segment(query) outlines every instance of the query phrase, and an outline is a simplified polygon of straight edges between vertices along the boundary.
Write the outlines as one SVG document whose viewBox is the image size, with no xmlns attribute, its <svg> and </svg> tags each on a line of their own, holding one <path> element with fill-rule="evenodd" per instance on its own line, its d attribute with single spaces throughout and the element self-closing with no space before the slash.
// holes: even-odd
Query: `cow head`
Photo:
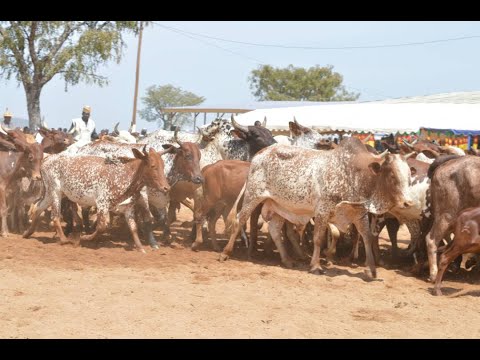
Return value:
<svg viewBox="0 0 480 360">
<path fill-rule="evenodd" d="M 294 117 L 294 122 L 289 122 L 289 127 L 293 141 L 293 145 L 311 149 L 321 149 L 325 147 L 323 141 L 326 138 L 316 131 L 310 128 L 300 125 Z"/>
<path fill-rule="evenodd" d="M 141 152 L 135 148 L 132 149 L 134 157 L 142 161 L 145 170 L 144 174 L 145 182 L 147 185 L 160 191 L 166 194 L 170 189 L 170 187 L 164 173 L 164 162 L 161 156 L 168 151 L 157 152 L 151 148 L 150 148 L 148 152 L 146 150 L 146 144 Z"/>
<path fill-rule="evenodd" d="M 49 129 L 44 122 L 42 122 L 38 131 L 43 138 L 41 144 L 45 153 L 58 153 L 64 150 L 74 142 L 72 134 L 68 134 L 63 131 L 53 129 Z"/>
<path fill-rule="evenodd" d="M 404 155 L 390 154 L 386 151 L 379 155 L 372 155 L 372 160 L 368 166 L 371 172 L 376 179 L 376 188 L 375 201 L 379 203 L 383 203 L 383 207 L 391 208 L 396 207 L 402 209 L 408 208 L 412 206 L 413 202 L 409 194 L 409 187 L 411 184 L 411 171 Z"/>
<path fill-rule="evenodd" d="M 164 152 L 169 152 L 175 154 L 172 168 L 174 181 L 177 180 L 190 181 L 196 184 L 201 184 L 204 180 L 200 170 L 200 165 L 201 153 L 198 144 L 189 142 L 182 142 L 177 138 L 178 129 L 174 133 L 174 138 L 179 147 L 171 144 L 167 144 L 161 145 L 167 150 Z"/>
<path fill-rule="evenodd" d="M 237 123 L 232 114 L 231 122 L 234 129 L 230 132 L 239 138 L 247 142 L 249 147 L 249 154 L 251 158 L 259 151 L 264 148 L 276 143 L 276 141 L 273 137 L 270 131 L 261 124 L 258 126 L 244 126 Z"/>
<path fill-rule="evenodd" d="M 43 150 L 42 146 L 36 143 L 31 144 L 26 141 L 25 135 L 22 131 L 18 129 L 12 130 L 4 129 L 3 126 L 0 126 L 0 132 L 4 138 L 4 140 L 10 141 L 14 145 L 16 150 L 23 153 L 23 155 L 20 160 L 22 166 L 26 172 L 27 176 L 31 176 L 32 180 L 40 180 L 41 178 L 40 168 L 43 157 Z"/>
</svg>

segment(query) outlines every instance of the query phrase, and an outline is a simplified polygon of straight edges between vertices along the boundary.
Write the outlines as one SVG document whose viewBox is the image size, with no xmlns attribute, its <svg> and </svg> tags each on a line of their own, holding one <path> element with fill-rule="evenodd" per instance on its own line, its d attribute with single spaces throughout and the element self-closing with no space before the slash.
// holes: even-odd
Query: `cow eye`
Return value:
<svg viewBox="0 0 480 360">
<path fill-rule="evenodd" d="M 193 158 L 194 157 L 190 154 L 186 154 L 185 157 L 186 160 L 192 160 Z"/>
</svg>

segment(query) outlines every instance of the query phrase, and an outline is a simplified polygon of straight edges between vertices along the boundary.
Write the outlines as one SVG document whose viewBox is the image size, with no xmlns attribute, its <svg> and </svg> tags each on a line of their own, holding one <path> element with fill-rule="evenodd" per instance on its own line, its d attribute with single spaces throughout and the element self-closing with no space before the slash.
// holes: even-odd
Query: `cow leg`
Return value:
<svg viewBox="0 0 480 360">
<path fill-rule="evenodd" d="M 269 232 L 280 254 L 281 260 L 285 267 L 292 268 L 294 264 L 293 261 L 288 254 L 285 248 L 284 243 L 282 237 L 282 228 L 285 221 L 282 217 L 277 214 L 274 214 L 269 222 L 268 226 Z"/>
<path fill-rule="evenodd" d="M 150 245 L 152 249 L 156 250 L 160 249 L 159 248 L 157 241 L 155 239 L 153 232 L 153 225 L 151 221 L 145 221 L 144 224 L 144 228 L 145 236 Z"/>
<path fill-rule="evenodd" d="M 387 229 L 391 243 L 391 251 L 392 261 L 396 262 L 396 261 L 398 257 L 398 250 L 397 237 L 398 231 L 400 227 L 400 224 L 397 219 L 392 218 L 389 218 L 385 219 Z"/>
<path fill-rule="evenodd" d="M 257 246 L 258 236 L 258 220 L 261 213 L 262 207 L 263 206 L 257 206 L 250 216 L 250 238 L 248 248 L 248 259 L 250 259 L 252 255 L 254 250 L 256 250 Z"/>
<path fill-rule="evenodd" d="M 438 245 L 443 238 L 449 228 L 449 224 L 447 220 L 444 216 L 441 216 L 440 219 L 435 219 L 433 224 L 432 229 L 426 236 L 427 253 L 428 257 L 429 265 L 429 270 L 430 276 L 428 280 L 434 282 L 436 278 L 438 272 L 437 259 L 437 249 Z"/>
<path fill-rule="evenodd" d="M 325 273 L 320 264 L 320 255 L 321 249 L 326 242 L 326 234 L 328 223 L 326 220 L 328 218 L 327 214 L 323 214 L 315 217 L 314 235 L 313 239 L 314 245 L 313 256 L 312 254 L 310 273 L 317 274 L 317 275 Z"/>
<path fill-rule="evenodd" d="M 407 255 L 410 256 L 417 252 L 420 243 L 421 235 L 420 221 L 414 220 L 415 221 L 410 221 L 406 222 L 406 225 L 409 231 L 411 236 L 411 240 L 408 251 L 407 250 Z"/>
<path fill-rule="evenodd" d="M 309 258 L 307 256 L 305 253 L 302 248 L 301 249 L 300 243 L 302 239 L 305 228 L 305 226 L 298 226 L 299 229 L 296 231 L 293 224 L 289 222 L 285 222 L 286 228 L 286 237 L 290 242 L 295 252 L 297 257 L 301 260 L 305 260 Z"/>
<path fill-rule="evenodd" d="M 128 207 L 124 214 L 127 223 L 133 238 L 135 244 L 138 250 L 143 253 L 147 253 L 146 252 L 141 243 L 138 235 L 138 231 L 137 226 L 135 220 L 135 214 L 133 206 L 129 206 L 131 207 Z M 98 225 L 97 223 L 97 227 L 98 229 Z"/>
<path fill-rule="evenodd" d="M 45 192 L 45 195 L 43 199 L 35 206 L 35 210 L 32 216 L 30 225 L 28 229 L 24 232 L 23 237 L 24 238 L 28 238 L 32 235 L 36 228 L 40 219 L 40 215 L 53 203 L 53 198 L 47 193 L 49 192 Z"/>
<path fill-rule="evenodd" d="M 97 216 L 95 229 L 93 233 L 92 234 L 84 235 L 80 237 L 80 240 L 85 241 L 90 241 L 94 239 L 97 235 L 102 233 L 106 231 L 107 225 L 106 221 L 108 214 L 108 210 L 104 211 L 97 209 Z M 128 208 L 125 213 L 125 215 L 128 211 Z M 138 237 L 138 232 L 137 234 L 137 239 Z M 132 213 L 134 214 L 133 210 Z"/>
<path fill-rule="evenodd" d="M 327 228 L 328 233 L 330 234 L 331 242 L 328 248 L 325 252 L 326 257 L 328 261 L 333 261 L 334 257 L 336 253 L 337 243 L 340 236 L 340 233 L 337 227 L 331 224 L 329 224 Z"/>
<path fill-rule="evenodd" d="M 6 201 L 6 190 L 4 187 L 0 189 L 0 216 L 2 219 L 2 228 L 0 236 L 5 237 L 9 236 L 8 226 L 7 223 L 8 209 Z"/>
<path fill-rule="evenodd" d="M 365 214 L 363 217 L 355 221 L 354 225 L 355 225 L 360 235 L 363 239 L 365 247 L 366 259 L 366 264 L 369 268 L 365 270 L 366 275 L 371 279 L 377 278 L 377 274 L 375 265 L 375 261 L 372 249 L 372 245 L 375 240 L 373 239 L 375 238 L 371 232 L 369 223 L 368 214 Z"/>
<path fill-rule="evenodd" d="M 266 198 L 257 198 L 247 203 L 244 202 L 243 206 L 241 210 L 237 216 L 233 221 L 232 232 L 229 240 L 223 251 L 220 255 L 219 261 L 226 261 L 231 254 L 233 250 L 234 244 L 242 228 L 245 224 L 248 219 L 257 206 L 261 204 Z"/>
<path fill-rule="evenodd" d="M 216 252 L 220 252 L 221 250 L 220 246 L 218 244 L 216 236 L 216 224 L 221 215 L 221 213 L 219 212 L 215 212 L 215 213 L 209 216 L 208 219 L 208 228 L 210 240 L 211 241 L 212 247 Z"/>
<path fill-rule="evenodd" d="M 90 209 L 92 207 L 82 207 L 82 220 L 83 226 L 85 233 L 89 234 L 91 230 L 90 227 L 90 223 L 89 219 Z"/>
</svg>

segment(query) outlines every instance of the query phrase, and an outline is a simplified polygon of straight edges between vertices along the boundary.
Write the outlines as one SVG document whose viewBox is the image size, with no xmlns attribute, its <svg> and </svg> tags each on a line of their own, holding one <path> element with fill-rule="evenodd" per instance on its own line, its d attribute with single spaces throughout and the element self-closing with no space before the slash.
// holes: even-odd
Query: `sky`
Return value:
<svg viewBox="0 0 480 360">
<path fill-rule="evenodd" d="M 343 77 L 343 83 L 348 91 L 359 92 L 361 101 L 451 92 L 480 90 L 480 72 L 478 68 L 480 56 L 480 22 L 416 22 L 308 21 L 297 22 L 263 21 L 156 21 L 144 30 L 141 55 L 138 109 L 144 108 L 141 99 L 149 86 L 171 84 L 206 98 L 204 105 L 223 105 L 242 104 L 255 101 L 248 80 L 251 71 L 265 63 L 279 68 L 288 66 L 305 67 L 332 65 Z M 102 87 L 84 84 L 69 87 L 66 93 L 63 79 L 57 76 L 44 87 L 41 98 L 41 112 L 49 127 L 69 127 L 73 118 L 80 117 L 83 105 L 90 105 L 92 109 L 91 117 L 96 123 L 97 132 L 103 128 L 112 128 L 115 123 L 120 122 L 120 129 L 128 129 L 132 116 L 138 38 L 126 34 L 126 45 L 120 65 L 112 62 L 99 69 L 99 73 L 109 78 L 109 85 Z M 15 117 L 28 118 L 24 88 L 13 80 L 8 81 L 1 79 L 0 84 L 0 112 L 8 107 Z M 158 125 L 144 121 L 137 114 L 137 128 L 157 129 Z M 409 43 L 424 43 L 412 45 L 401 45 Z M 450 40 L 463 37 L 473 38 Z M 311 47 L 322 49 L 304 49 Z"/>
</svg>

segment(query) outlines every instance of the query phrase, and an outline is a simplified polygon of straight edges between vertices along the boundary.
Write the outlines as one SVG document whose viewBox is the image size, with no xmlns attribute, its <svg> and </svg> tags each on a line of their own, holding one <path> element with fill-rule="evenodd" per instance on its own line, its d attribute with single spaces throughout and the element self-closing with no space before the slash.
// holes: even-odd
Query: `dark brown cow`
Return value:
<svg viewBox="0 0 480 360">
<path fill-rule="evenodd" d="M 454 238 L 447 246 L 438 250 L 441 253 L 439 263 L 439 270 L 436 278 L 434 290 L 436 295 L 442 295 L 441 288 L 442 279 L 445 271 L 450 263 L 459 256 L 466 253 L 480 253 L 480 236 L 479 232 L 480 216 L 480 207 L 464 209 L 459 215 L 455 223 Z"/>
<path fill-rule="evenodd" d="M 205 180 L 203 186 L 203 196 L 199 210 L 195 211 L 194 218 L 197 229 L 201 229 L 206 218 L 208 215 L 208 226 L 210 239 L 215 252 L 220 250 L 216 240 L 216 235 L 215 226 L 218 219 L 222 214 L 225 220 L 246 181 L 251 162 L 236 160 L 222 160 L 202 168 L 202 174 Z M 203 241 L 200 235 L 192 245 L 192 249 L 197 250 Z"/>
<path fill-rule="evenodd" d="M 478 206 L 480 203 L 480 178 L 478 175 L 480 172 L 480 158 L 476 156 L 463 156 L 461 157 L 452 155 L 442 157 L 438 159 L 430 166 L 428 174 L 431 179 L 431 184 L 430 188 L 431 196 L 431 210 L 433 217 L 433 221 L 430 232 L 426 236 L 427 251 L 430 269 L 430 280 L 434 282 L 437 275 L 437 247 L 442 239 L 449 239 L 449 235 L 454 231 L 455 222 L 460 212 L 465 209 Z"/>
<path fill-rule="evenodd" d="M 0 127 L 0 136 L 2 139 L 2 144 L 10 143 L 9 148 L 14 147 L 15 151 L 0 151 L 0 216 L 2 219 L 2 227 L 1 236 L 8 236 L 7 213 L 8 210 L 6 201 L 7 193 L 12 183 L 20 179 L 25 176 L 34 180 L 41 180 L 40 166 L 43 156 L 42 146 L 36 143 L 32 144 L 27 143 L 25 136 L 20 130 L 7 130 Z"/>
</svg>

